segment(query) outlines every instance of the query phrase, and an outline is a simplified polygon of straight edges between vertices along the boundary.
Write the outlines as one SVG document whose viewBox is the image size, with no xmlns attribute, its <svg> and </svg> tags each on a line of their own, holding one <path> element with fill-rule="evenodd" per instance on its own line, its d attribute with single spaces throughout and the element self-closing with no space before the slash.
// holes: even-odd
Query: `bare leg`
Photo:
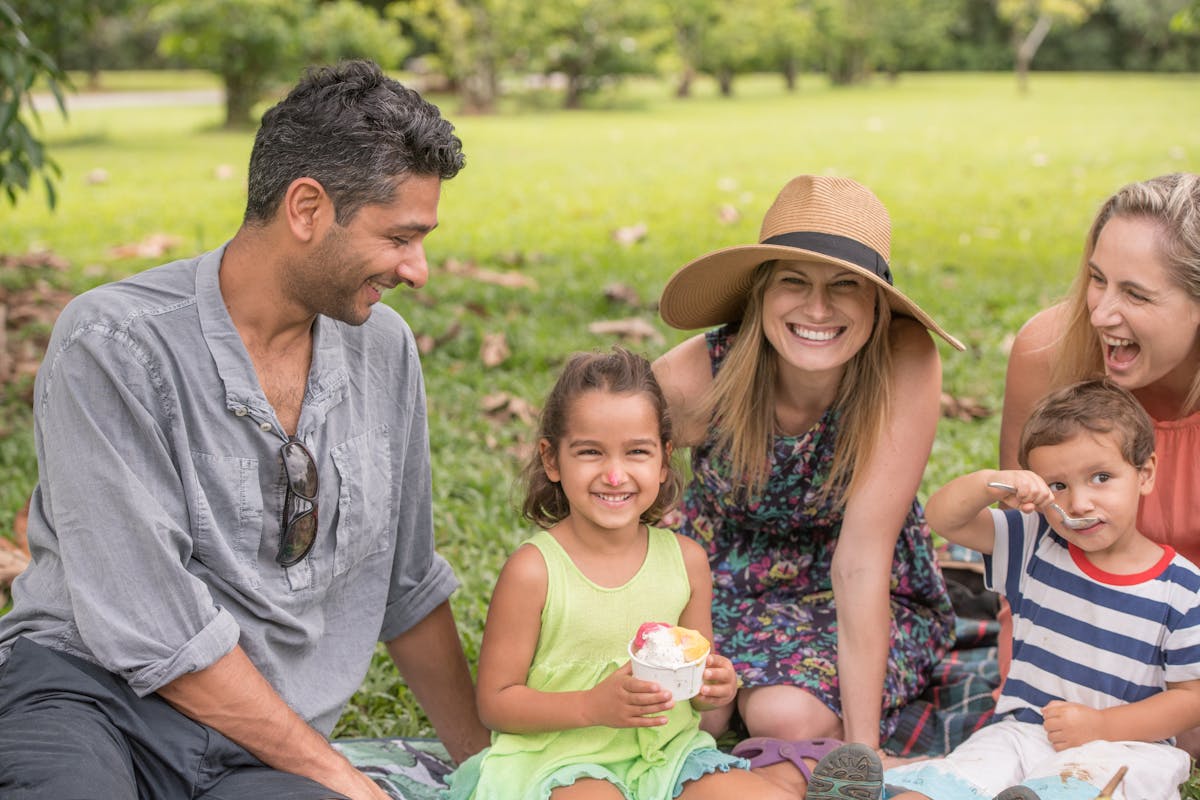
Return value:
<svg viewBox="0 0 1200 800">
<path fill-rule="evenodd" d="M 693 781 L 686 782 L 679 796 L 680 800 L 728 800 L 728 798 L 753 798 L 753 800 L 798 800 L 803 797 L 804 785 L 802 781 L 799 789 L 781 786 L 755 773 L 739 769 L 733 769 L 728 772 L 713 772 Z"/>
<path fill-rule="evenodd" d="M 735 705 L 728 703 L 720 707 L 701 713 L 701 729 L 716 738 L 720 737 L 729 728 Z"/>
<path fill-rule="evenodd" d="M 824 738 L 841 738 L 843 734 L 842 722 L 837 715 L 815 696 L 798 687 L 781 685 L 743 689 L 738 693 L 739 710 L 751 735 L 793 740 Z"/>
<path fill-rule="evenodd" d="M 621 792 L 610 782 L 598 779 L 584 778 L 577 781 L 570 786 L 561 787 L 553 790 L 550 795 L 551 800 L 624 800 Z"/>
</svg>

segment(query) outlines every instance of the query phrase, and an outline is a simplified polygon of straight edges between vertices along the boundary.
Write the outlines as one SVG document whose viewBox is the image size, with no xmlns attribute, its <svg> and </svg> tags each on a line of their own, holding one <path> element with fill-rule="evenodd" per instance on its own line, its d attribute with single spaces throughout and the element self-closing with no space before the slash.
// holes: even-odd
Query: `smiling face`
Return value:
<svg viewBox="0 0 1200 800">
<path fill-rule="evenodd" d="M 763 323 L 764 335 L 784 362 L 804 371 L 839 373 L 869 340 L 874 328 L 877 290 L 873 282 L 854 271 L 834 265 L 800 261 L 780 261 L 775 264 L 763 296 Z"/>
<path fill-rule="evenodd" d="M 1153 454 L 1140 468 L 1128 463 L 1114 433 L 1098 433 L 1084 430 L 1058 444 L 1035 447 L 1028 452 L 1028 467 L 1042 478 L 1055 495 L 1055 501 L 1072 517 L 1094 516 L 1100 519 L 1094 526 L 1080 530 L 1068 529 L 1053 509 L 1045 516 L 1058 534 L 1085 552 L 1093 563 L 1112 572 L 1120 572 L 1123 564 L 1138 563 L 1148 541 L 1135 529 L 1140 498 L 1154 487 L 1155 461 Z"/>
<path fill-rule="evenodd" d="M 381 299 L 382 293 L 402 283 L 416 289 L 426 284 L 428 273 L 423 243 L 426 236 L 436 226 L 441 180 L 435 176 L 411 176 L 400 182 L 390 203 L 363 206 L 344 227 L 333 222 L 322 238 L 288 274 L 287 295 L 311 313 L 318 313 L 354 325 L 360 325 L 369 318 L 372 306 Z"/>
<path fill-rule="evenodd" d="M 603 390 L 591 390 L 581 394 L 570 403 L 565 431 L 555 452 L 544 438 L 540 444 L 543 466 L 551 481 L 559 482 L 569 504 L 571 524 L 576 533 L 617 531 L 636 533 L 643 513 L 655 503 L 661 484 L 667 479 L 669 450 L 664 447 L 655 407 L 644 393 L 614 393 Z"/>
<path fill-rule="evenodd" d="M 1114 217 L 1105 224 L 1098 237 L 1088 268 L 1087 304 L 1091 323 L 1100 337 L 1106 373 L 1118 384 L 1132 391 L 1150 388 L 1181 398 L 1186 396 L 1200 367 L 1200 304 L 1173 280 L 1158 246 L 1159 227 L 1155 222 L 1139 217 Z"/>
</svg>

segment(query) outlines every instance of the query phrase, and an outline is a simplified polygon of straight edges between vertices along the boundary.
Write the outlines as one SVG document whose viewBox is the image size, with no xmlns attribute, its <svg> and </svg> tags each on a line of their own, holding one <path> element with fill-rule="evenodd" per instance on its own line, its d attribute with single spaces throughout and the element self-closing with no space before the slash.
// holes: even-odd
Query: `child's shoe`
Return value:
<svg viewBox="0 0 1200 800">
<path fill-rule="evenodd" d="M 841 746 L 822 758 L 813 769 L 806 793 L 806 800 L 880 800 L 883 789 L 883 769 L 879 758 L 873 749 L 861 744 L 853 743 Z"/>
<path fill-rule="evenodd" d="M 992 800 L 1041 800 L 1040 796 L 1034 791 L 1028 787 L 1023 785 L 1018 785 L 1007 788 L 1000 793 Z"/>
</svg>

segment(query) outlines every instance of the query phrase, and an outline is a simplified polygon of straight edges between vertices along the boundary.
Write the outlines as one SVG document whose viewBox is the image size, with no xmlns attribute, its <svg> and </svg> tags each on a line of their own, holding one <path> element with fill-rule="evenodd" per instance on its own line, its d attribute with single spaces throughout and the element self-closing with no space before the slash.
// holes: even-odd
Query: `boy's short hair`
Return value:
<svg viewBox="0 0 1200 800">
<path fill-rule="evenodd" d="M 1082 381 L 1051 392 L 1038 403 L 1023 427 L 1018 454 L 1019 465 L 1028 470 L 1028 455 L 1034 448 L 1061 444 L 1083 431 L 1116 435 L 1123 458 L 1134 467 L 1142 468 L 1154 452 L 1155 443 L 1153 423 L 1145 410 L 1133 395 L 1107 378 Z"/>
</svg>

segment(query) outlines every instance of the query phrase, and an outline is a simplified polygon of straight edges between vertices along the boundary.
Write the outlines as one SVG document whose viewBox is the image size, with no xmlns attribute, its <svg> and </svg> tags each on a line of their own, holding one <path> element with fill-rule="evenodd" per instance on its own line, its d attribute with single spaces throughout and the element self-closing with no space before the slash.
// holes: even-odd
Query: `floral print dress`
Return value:
<svg viewBox="0 0 1200 800">
<path fill-rule="evenodd" d="M 715 431 L 692 451 L 693 478 L 685 492 L 680 530 L 706 548 L 714 578 L 713 622 L 717 651 L 731 659 L 744 686 L 795 685 L 804 688 L 841 716 L 836 660 L 837 624 L 831 577 L 831 563 L 845 508 L 836 498 L 818 502 L 817 491 L 830 472 L 837 432 L 836 414 L 828 410 L 815 426 L 799 436 L 776 436 L 773 463 L 766 490 L 748 501 L 739 497 L 730 478 L 727 454 L 715 445 Z M 895 547 L 890 590 L 892 615 L 890 651 L 882 697 L 881 738 L 892 734 L 901 708 L 925 689 L 931 670 L 953 642 L 953 612 L 920 505 L 915 497 Z M 737 328 L 729 325 L 706 334 L 714 372 L 718 370 Z"/>
</svg>

